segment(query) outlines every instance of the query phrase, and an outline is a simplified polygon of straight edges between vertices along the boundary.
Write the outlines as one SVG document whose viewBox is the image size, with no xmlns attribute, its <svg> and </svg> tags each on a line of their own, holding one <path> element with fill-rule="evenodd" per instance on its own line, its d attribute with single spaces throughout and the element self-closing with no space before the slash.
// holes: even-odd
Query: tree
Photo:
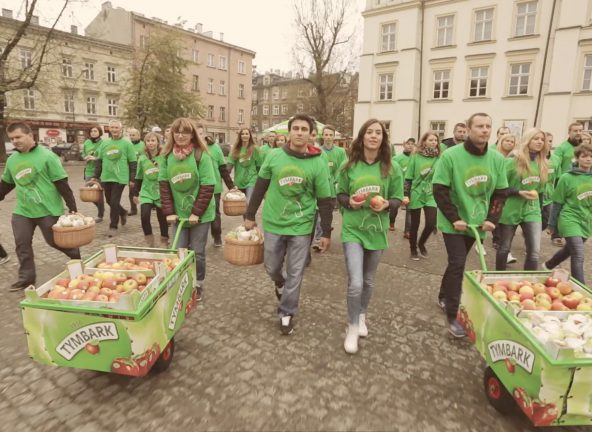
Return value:
<svg viewBox="0 0 592 432">
<path fill-rule="evenodd" d="M 184 75 L 184 71 L 188 63 L 177 54 L 180 49 L 179 44 L 173 35 L 166 33 L 152 34 L 146 48 L 138 51 L 136 62 L 124 92 L 126 101 L 124 118 L 126 123 L 142 130 L 151 125 L 159 125 L 164 126 L 179 117 L 185 117 L 194 118 L 202 116 L 202 106 L 196 94 L 187 90 Z"/>
<path fill-rule="evenodd" d="M 323 123 L 333 121 L 338 104 L 332 103 L 332 99 L 339 87 L 343 82 L 343 77 L 351 67 L 351 48 L 353 41 L 353 31 L 347 29 L 346 0 L 300 0 L 294 4 L 295 12 L 295 22 L 297 34 L 297 40 L 293 51 L 295 60 L 303 73 L 304 79 L 311 83 L 315 91 L 316 101 L 312 114 Z"/>
<path fill-rule="evenodd" d="M 17 48 L 23 37 L 28 36 L 32 29 L 38 27 L 31 23 L 37 4 L 37 0 L 25 1 L 24 10 L 25 19 L 6 33 L 4 50 L 0 50 L 0 161 L 6 161 L 6 149 L 4 144 L 6 123 L 5 108 L 7 104 L 7 94 L 11 92 L 33 88 L 47 63 L 53 34 L 56 26 L 71 0 L 64 0 L 58 14 L 50 28 L 35 32 L 35 48 L 29 51 L 27 56 L 17 59 Z"/>
</svg>

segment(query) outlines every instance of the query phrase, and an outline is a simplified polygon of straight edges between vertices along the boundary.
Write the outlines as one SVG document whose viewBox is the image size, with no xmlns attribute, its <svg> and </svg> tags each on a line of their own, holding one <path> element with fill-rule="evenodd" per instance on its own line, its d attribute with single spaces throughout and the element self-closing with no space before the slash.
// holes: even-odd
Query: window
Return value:
<svg viewBox="0 0 592 432">
<path fill-rule="evenodd" d="M 70 93 L 64 95 L 64 111 L 67 113 L 74 113 L 75 109 L 74 104 L 74 95 Z"/>
<path fill-rule="evenodd" d="M 240 124 L 244 123 L 244 111 L 243 109 L 239 109 L 238 112 L 238 123 Z"/>
<path fill-rule="evenodd" d="M 21 49 L 20 52 L 20 58 L 22 70 L 32 66 L 32 52 L 29 50 L 25 49 Z"/>
<path fill-rule="evenodd" d="M 381 52 L 394 51 L 395 49 L 395 37 L 396 23 L 390 23 L 388 24 L 383 24 L 381 27 Z"/>
<path fill-rule="evenodd" d="M 213 54 L 208 54 L 208 58 L 207 65 L 209 67 L 215 67 L 214 61 L 215 63 L 215 58 Z"/>
<path fill-rule="evenodd" d="M 87 97 L 87 114 L 96 114 L 96 97 L 92 96 L 88 96 L 90 97 Z"/>
<path fill-rule="evenodd" d="M 287 114 L 288 110 L 288 105 L 285 105 L 285 104 L 281 106 L 281 111 L 282 115 L 283 115 Z"/>
<path fill-rule="evenodd" d="M 208 105 L 207 114 L 207 119 L 212 120 L 213 120 L 214 114 L 214 106 L 212 105 Z"/>
<path fill-rule="evenodd" d="M 269 97 L 269 93 L 268 89 L 264 89 L 263 92 L 263 100 L 267 100 Z"/>
<path fill-rule="evenodd" d="M 534 34 L 535 28 L 536 17 L 537 9 L 537 1 L 529 1 L 517 4 L 515 33 L 515 36 L 521 36 Z"/>
<path fill-rule="evenodd" d="M 246 69 L 245 62 L 241 60 L 238 63 L 238 73 L 241 74 L 246 74 Z"/>
<path fill-rule="evenodd" d="M 475 12 L 475 18 L 474 41 L 483 41 L 492 40 L 493 19 L 494 9 L 492 8 L 485 9 L 479 10 Z"/>
<path fill-rule="evenodd" d="M 219 59 L 219 69 L 226 70 L 227 68 L 227 60 L 225 56 L 220 56 Z"/>
<path fill-rule="evenodd" d="M 94 63 L 92 63 L 86 62 L 84 66 L 83 72 L 83 76 L 85 80 L 93 80 L 95 79 L 94 72 Z"/>
<path fill-rule="evenodd" d="M 482 67 L 475 67 L 470 69 L 470 80 L 469 97 L 482 97 L 486 96 L 487 92 L 488 66 L 484 66 Z"/>
<path fill-rule="evenodd" d="M 262 123 L 262 129 L 264 130 L 268 128 L 269 127 L 269 123 L 265 121 L 263 122 Z"/>
<path fill-rule="evenodd" d="M 244 84 L 239 84 L 238 89 L 238 96 L 240 99 L 244 99 Z"/>
<path fill-rule="evenodd" d="M 392 72 L 387 74 L 379 74 L 379 100 L 383 101 L 384 100 L 393 100 L 393 76 Z"/>
<path fill-rule="evenodd" d="M 283 90 L 282 88 L 282 99 L 286 99 L 288 96 L 288 89 L 284 88 Z"/>
<path fill-rule="evenodd" d="M 444 139 L 446 126 L 446 122 L 444 121 L 431 121 L 430 124 L 430 130 L 436 132 L 441 142 Z"/>
<path fill-rule="evenodd" d="M 108 101 L 108 115 L 111 116 L 117 116 L 118 112 L 118 100 L 114 98 L 108 98 L 107 103 Z"/>
<path fill-rule="evenodd" d="M 272 108 L 273 115 L 279 115 L 279 107 L 280 109 L 279 105 L 273 105 L 273 110 Z"/>
<path fill-rule="evenodd" d="M 219 121 L 226 121 L 225 116 L 226 110 L 225 112 L 225 107 L 220 107 L 219 112 Z"/>
<path fill-rule="evenodd" d="M 253 106 L 252 109 L 252 115 L 257 115 L 258 110 L 257 106 Z"/>
<path fill-rule="evenodd" d="M 434 71 L 434 80 L 433 99 L 447 99 L 449 90 L 450 78 L 450 70 L 440 70 L 438 71 Z"/>
<path fill-rule="evenodd" d="M 453 37 L 454 15 L 446 15 L 448 16 L 437 17 L 437 46 L 445 46 L 452 45 Z"/>
<path fill-rule="evenodd" d="M 197 75 L 193 75 L 192 84 L 192 91 L 197 92 L 199 92 L 199 76 Z"/>
<path fill-rule="evenodd" d="M 509 89 L 508 93 L 510 96 L 527 95 L 528 93 L 528 88 L 530 69 L 531 63 L 523 63 L 521 64 L 515 64 L 511 65 L 510 72 L 510 78 Z"/>
<path fill-rule="evenodd" d="M 584 65 L 584 72 L 583 77 L 582 90 L 592 90 L 592 54 L 590 54 L 585 56 Z"/>
<path fill-rule="evenodd" d="M 269 115 L 269 106 L 267 105 L 263 105 L 262 112 L 262 114 L 266 116 L 267 115 Z"/>
<path fill-rule="evenodd" d="M 62 61 L 62 73 L 63 77 L 72 78 L 73 74 L 72 64 L 72 60 L 70 59 L 64 58 Z"/>
<path fill-rule="evenodd" d="M 297 112 L 300 113 L 304 112 L 304 104 L 302 103 L 298 103 L 297 106 Z"/>
<path fill-rule="evenodd" d="M 279 94 L 280 92 L 278 87 L 273 87 L 272 92 L 272 97 L 274 100 L 278 100 L 279 98 Z"/>
<path fill-rule="evenodd" d="M 108 66 L 107 69 L 107 81 L 110 83 L 115 83 L 116 81 L 116 71 L 115 67 L 111 66 Z"/>
<path fill-rule="evenodd" d="M 148 36 L 142 35 L 140 37 L 140 48 L 145 49 L 148 47 Z"/>
<path fill-rule="evenodd" d="M 208 79 L 208 84 L 207 91 L 209 94 L 213 94 L 214 92 L 214 80 L 211 78 Z"/>
<path fill-rule="evenodd" d="M 221 80 L 219 84 L 219 94 L 221 95 L 225 95 L 225 81 Z"/>
<path fill-rule="evenodd" d="M 25 89 L 24 92 L 23 104 L 25 110 L 35 110 L 35 91 L 31 89 Z"/>
<path fill-rule="evenodd" d="M 270 83 L 270 77 L 267 75 L 265 75 L 263 79 L 263 85 L 269 85 Z"/>
<path fill-rule="evenodd" d="M 390 120 L 388 121 L 381 121 L 387 133 L 387 138 L 390 134 L 390 128 L 391 122 Z"/>
<path fill-rule="evenodd" d="M 199 51 L 197 49 L 193 49 L 192 52 L 192 59 L 193 63 L 198 63 L 199 59 Z"/>
</svg>

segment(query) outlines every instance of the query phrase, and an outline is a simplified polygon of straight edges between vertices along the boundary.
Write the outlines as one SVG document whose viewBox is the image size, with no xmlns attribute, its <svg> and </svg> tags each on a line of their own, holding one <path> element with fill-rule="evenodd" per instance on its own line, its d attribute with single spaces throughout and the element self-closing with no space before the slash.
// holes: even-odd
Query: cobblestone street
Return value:
<svg viewBox="0 0 592 432">
<path fill-rule="evenodd" d="M 276 301 L 272 285 L 262 266 L 234 267 L 224 261 L 222 249 L 208 245 L 205 300 L 188 319 L 176 337 L 175 359 L 168 371 L 136 379 L 110 374 L 41 365 L 29 359 L 19 306 L 23 294 L 6 291 L 16 279 L 17 262 L 9 219 L 16 200 L 14 191 L 0 205 L 0 239 L 10 255 L 10 262 L 0 267 L 2 298 L 0 305 L 0 431 L 172 431 L 285 430 L 308 431 L 326 430 L 391 431 L 473 431 L 486 432 L 534 430 L 522 416 L 502 417 L 488 404 L 483 388 L 484 361 L 469 342 L 453 340 L 444 328 L 444 317 L 435 302 L 446 259 L 440 234 L 429 241 L 430 260 L 410 262 L 407 241 L 402 238 L 402 217 L 398 217 L 396 234 L 390 233 L 391 248 L 383 255 L 368 316 L 369 337 L 362 341 L 358 355 L 350 356 L 342 350 L 346 323 L 346 277 L 339 236 L 340 213 L 336 212 L 331 252 L 314 255 L 303 284 L 300 309 L 293 336 L 281 337 L 275 312 Z M 69 258 L 46 246 L 38 230 L 34 238 L 39 284 L 59 272 Z M 142 245 L 143 239 L 139 216 L 133 216 L 115 241 L 122 245 Z M 81 250 L 84 258 L 107 242 L 108 220 L 97 226 L 97 240 Z M 82 165 L 68 165 L 70 183 L 77 197 L 82 181 Z M 512 252 L 520 262 L 509 267 L 520 270 L 524 255 L 523 237 L 518 233 Z M 541 257 L 546 260 L 555 250 L 544 233 Z M 95 217 L 95 207 L 78 201 L 80 212 Z M 240 218 L 223 217 L 224 231 L 240 223 Z M 472 253 L 466 268 L 478 268 L 477 255 Z M 493 268 L 494 254 L 488 239 L 488 265 Z M 586 265 L 586 277 L 592 281 L 592 266 Z M 127 188 L 121 202 L 128 207 Z M 592 253 L 592 245 L 587 245 L 588 264 Z M 586 428 L 567 428 L 563 431 L 582 431 Z"/>
</svg>

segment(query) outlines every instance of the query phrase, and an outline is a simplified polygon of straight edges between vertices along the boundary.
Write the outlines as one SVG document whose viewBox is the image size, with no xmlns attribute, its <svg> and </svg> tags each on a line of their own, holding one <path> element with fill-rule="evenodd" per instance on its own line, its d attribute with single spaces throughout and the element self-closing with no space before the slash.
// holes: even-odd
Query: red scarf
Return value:
<svg viewBox="0 0 592 432">
<path fill-rule="evenodd" d="M 173 146 L 173 153 L 174 157 L 178 160 L 183 160 L 187 158 L 191 153 L 193 149 L 193 145 L 190 143 L 184 146 L 179 146 L 176 142 Z"/>
</svg>

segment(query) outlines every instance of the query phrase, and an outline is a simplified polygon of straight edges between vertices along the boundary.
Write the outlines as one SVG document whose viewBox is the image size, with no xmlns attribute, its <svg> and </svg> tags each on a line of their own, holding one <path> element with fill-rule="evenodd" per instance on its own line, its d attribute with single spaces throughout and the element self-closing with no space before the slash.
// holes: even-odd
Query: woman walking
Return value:
<svg viewBox="0 0 592 432">
<path fill-rule="evenodd" d="M 517 227 L 520 226 L 524 235 L 526 250 L 526 257 L 523 270 L 537 270 L 540 248 L 542 217 L 539 196 L 543 191 L 544 184 L 548 181 L 547 143 L 545 133 L 536 127 L 526 132 L 522 138 L 518 149 L 514 153 L 514 157 L 506 158 L 506 174 L 508 182 L 507 199 L 498 224 L 500 242 L 496 255 L 496 270 L 502 271 L 506 270 L 508 256 Z"/>
<path fill-rule="evenodd" d="M 206 144 L 199 138 L 199 134 L 193 122 L 187 118 L 178 118 L 172 123 L 170 135 L 162 152 L 163 158 L 159 173 L 160 193 L 163 213 L 166 217 L 167 222 L 172 224 L 171 233 L 175 233 L 180 218 L 188 219 L 189 225 L 183 228 L 178 241 L 178 247 L 188 247 L 196 253 L 196 266 L 197 294 L 198 300 L 202 299 L 206 269 L 206 257 L 205 252 L 210 224 L 215 218 L 215 205 L 213 197 L 216 180 L 212 160 L 207 150 Z"/>
<path fill-rule="evenodd" d="M 161 151 L 160 137 L 155 133 L 149 131 L 144 138 L 145 147 L 141 153 L 138 161 L 133 201 L 135 205 L 140 205 L 141 224 L 145 238 L 146 244 L 149 248 L 153 248 L 155 244 L 151 223 L 151 213 L 154 208 L 156 212 L 160 230 L 160 247 L 168 248 L 169 242 L 168 229 L 166 219 L 161 208 L 159 184 L 158 182 L 159 174 L 159 168 L 162 164 L 163 157 L 159 155 Z"/>
<path fill-rule="evenodd" d="M 407 208 L 411 215 L 410 240 L 411 260 L 419 260 L 419 256 L 427 258 L 428 254 L 425 244 L 429 237 L 436 227 L 436 221 L 437 211 L 432 189 L 432 181 L 435 165 L 440 154 L 440 145 L 438 135 L 432 131 L 428 131 L 420 139 L 415 153 L 411 155 L 405 175 L 404 195 L 405 193 L 404 203 L 408 203 Z M 418 234 L 422 208 L 424 212 L 424 228 L 418 242 Z"/>
<path fill-rule="evenodd" d="M 98 124 L 90 128 L 88 132 L 89 137 L 83 144 L 82 156 L 86 163 L 84 171 L 84 180 L 89 181 L 93 178 L 95 170 L 95 161 L 97 157 L 98 150 L 101 144 L 103 132 L 102 128 Z M 105 206 L 103 195 L 101 193 L 100 201 L 93 203 L 97 207 L 98 213 L 95 222 L 99 223 L 103 221 Z"/>
<path fill-rule="evenodd" d="M 262 163 L 261 155 L 255 143 L 250 130 L 247 128 L 242 128 L 239 132 L 235 143 L 232 147 L 228 157 L 228 162 L 230 166 L 230 172 L 234 167 L 234 183 L 236 187 L 244 193 L 249 200 L 255 185 L 259 168 Z"/>
<path fill-rule="evenodd" d="M 391 163 L 390 150 L 387 133 L 383 125 L 378 120 L 370 119 L 363 124 L 351 146 L 347 162 L 339 172 L 337 196 L 343 211 L 342 240 L 348 277 L 347 301 L 348 325 L 344 348 L 347 353 L 353 354 L 358 351 L 358 338 L 367 336 L 366 314 L 372 293 L 375 274 L 384 249 L 388 248 L 389 209 L 396 209 L 400 204 L 403 197 L 403 175 L 399 166 Z"/>
</svg>

